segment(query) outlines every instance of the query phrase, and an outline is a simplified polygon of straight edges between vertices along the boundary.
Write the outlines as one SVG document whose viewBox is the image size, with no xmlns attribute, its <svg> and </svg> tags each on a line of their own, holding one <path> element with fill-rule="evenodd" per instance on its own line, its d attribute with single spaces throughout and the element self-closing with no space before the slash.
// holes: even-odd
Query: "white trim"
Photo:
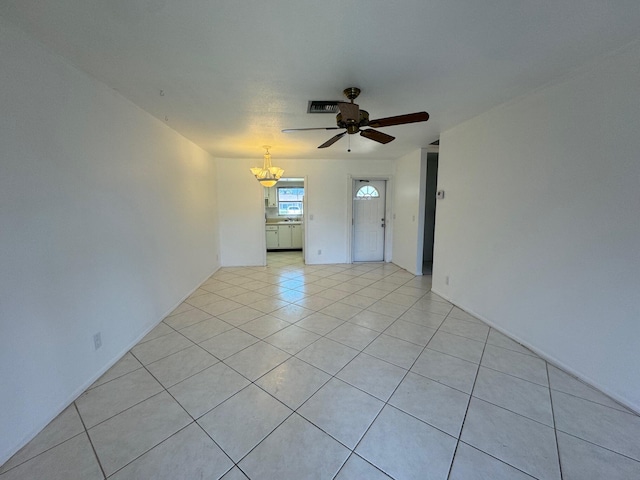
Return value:
<svg viewBox="0 0 640 480">
<path fill-rule="evenodd" d="M 266 228 L 263 227 L 262 244 L 262 266 L 267 266 L 267 257 L 266 234 Z M 266 209 L 266 204 L 264 196 L 264 188 L 261 184 L 260 192 L 262 201 L 262 209 L 264 221 L 266 225 L 266 218 L 267 214 Z"/>
<path fill-rule="evenodd" d="M 418 230 L 417 246 L 416 259 L 415 274 L 421 276 L 423 272 L 424 246 L 424 235 L 426 206 L 426 191 L 428 170 L 427 165 L 428 149 L 424 148 L 421 149 L 420 170 L 419 198 L 418 201 L 418 222 L 417 226 Z"/>
<path fill-rule="evenodd" d="M 393 175 L 359 175 L 347 174 L 347 193 L 348 197 L 347 208 L 347 232 L 349 232 L 347 236 L 347 259 L 346 263 L 353 264 L 353 241 L 354 231 L 353 218 L 354 186 L 355 182 L 360 180 L 385 181 L 385 228 L 384 237 L 383 262 L 391 262 L 392 224 L 391 218 L 392 196 L 392 185 Z"/>
<path fill-rule="evenodd" d="M 308 247 L 307 249 L 308 241 L 308 225 L 309 205 L 308 174 L 303 177 L 304 198 L 303 203 L 302 227 L 303 229 L 303 250 L 302 252 L 304 265 L 308 264 Z"/>
<path fill-rule="evenodd" d="M 348 173 L 347 178 L 347 196 L 348 202 L 346 202 L 346 207 L 347 211 L 346 213 L 347 225 L 346 232 L 349 232 L 346 236 L 346 263 L 350 264 L 353 263 L 353 254 L 352 250 L 353 242 L 353 233 L 354 229 L 353 220 L 353 193 L 354 177 Z"/>
<path fill-rule="evenodd" d="M 302 217 L 303 235 L 303 246 L 302 251 L 304 264 L 308 263 L 307 253 L 308 237 L 308 213 L 309 209 L 308 180 L 308 175 L 284 178 L 303 178 L 304 197 L 304 201 Z M 264 232 L 262 242 L 262 262 L 261 266 L 267 266 L 266 228 L 262 227 Z M 264 196 L 264 187 L 261 186 L 262 205 L 263 216 L 266 225 L 266 215 L 267 215 Z M 271 188 L 277 188 L 277 186 Z"/>
</svg>

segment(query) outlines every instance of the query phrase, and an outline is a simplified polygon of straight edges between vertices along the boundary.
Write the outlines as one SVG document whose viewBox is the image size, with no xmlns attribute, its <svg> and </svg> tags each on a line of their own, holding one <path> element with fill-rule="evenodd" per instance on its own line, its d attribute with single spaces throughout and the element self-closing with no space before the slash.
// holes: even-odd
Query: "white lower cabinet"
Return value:
<svg viewBox="0 0 640 480">
<path fill-rule="evenodd" d="M 266 226 L 266 245 L 267 249 L 277 249 L 279 246 L 279 226 Z"/>
<path fill-rule="evenodd" d="M 279 248 L 284 249 L 289 249 L 293 248 L 292 244 L 291 229 L 292 225 L 279 225 Z"/>
<path fill-rule="evenodd" d="M 302 225 L 298 224 L 291 225 L 278 225 L 266 226 L 266 243 L 267 249 L 302 249 Z"/>
<path fill-rule="evenodd" d="M 302 225 L 291 225 L 291 236 L 292 248 L 297 249 L 301 249 L 302 247 Z"/>
</svg>

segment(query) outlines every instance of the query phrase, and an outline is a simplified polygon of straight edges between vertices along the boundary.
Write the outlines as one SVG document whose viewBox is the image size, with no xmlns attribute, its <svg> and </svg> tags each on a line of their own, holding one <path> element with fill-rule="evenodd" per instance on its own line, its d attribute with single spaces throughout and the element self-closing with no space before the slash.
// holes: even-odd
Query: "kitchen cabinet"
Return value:
<svg viewBox="0 0 640 480">
<path fill-rule="evenodd" d="M 290 225 L 279 225 L 279 248 L 288 249 L 302 249 L 302 224 L 292 224 Z"/>
<path fill-rule="evenodd" d="M 264 187 L 264 191 L 265 205 L 268 208 L 272 207 L 276 207 L 278 206 L 277 199 L 277 187 L 269 187 L 271 188 Z"/>
<path fill-rule="evenodd" d="M 298 249 L 302 249 L 302 224 L 297 224 L 295 225 L 291 225 L 291 238 L 292 248 Z"/>
<path fill-rule="evenodd" d="M 302 249 L 302 224 L 292 224 L 284 225 L 266 225 L 266 245 L 268 250 L 285 249 Z"/>
<path fill-rule="evenodd" d="M 279 248 L 279 226 L 266 226 L 266 249 L 275 249 Z"/>
<path fill-rule="evenodd" d="M 292 225 L 279 225 L 279 248 L 284 249 L 289 249 L 293 248 L 292 245 L 292 238 L 291 234 L 292 228 L 291 230 Z"/>
</svg>

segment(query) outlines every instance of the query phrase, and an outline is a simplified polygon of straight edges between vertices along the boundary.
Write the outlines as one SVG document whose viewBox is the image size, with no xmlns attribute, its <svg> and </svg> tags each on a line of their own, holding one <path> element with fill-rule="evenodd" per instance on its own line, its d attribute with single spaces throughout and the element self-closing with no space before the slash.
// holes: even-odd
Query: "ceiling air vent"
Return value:
<svg viewBox="0 0 640 480">
<path fill-rule="evenodd" d="M 309 101 L 308 106 L 307 113 L 313 114 L 320 113 L 325 113 L 336 114 L 339 112 L 337 104 L 338 104 L 338 101 Z"/>
</svg>

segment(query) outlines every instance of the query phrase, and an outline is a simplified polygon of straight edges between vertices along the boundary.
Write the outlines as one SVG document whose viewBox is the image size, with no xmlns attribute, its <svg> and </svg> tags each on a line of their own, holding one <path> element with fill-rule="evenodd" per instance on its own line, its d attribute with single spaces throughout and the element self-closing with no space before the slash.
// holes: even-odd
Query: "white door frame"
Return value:
<svg viewBox="0 0 640 480">
<path fill-rule="evenodd" d="M 385 208 L 385 221 L 384 244 L 384 262 L 389 262 L 391 258 L 392 227 L 393 223 L 391 215 L 392 198 L 392 181 L 393 177 L 389 175 L 361 175 L 349 174 L 347 177 L 347 220 L 346 231 L 348 232 L 346 249 L 347 253 L 347 263 L 353 263 L 353 239 L 354 235 L 353 212 L 354 182 L 362 180 L 386 181 Z"/>
<path fill-rule="evenodd" d="M 264 222 L 265 226 L 262 227 L 264 231 L 262 237 L 262 266 L 267 266 L 267 258 L 266 235 L 266 208 L 264 194 L 264 187 L 260 184 L 260 193 L 262 205 L 262 218 Z"/>
<path fill-rule="evenodd" d="M 305 179 L 303 185 L 304 189 L 303 210 L 302 218 L 303 238 L 302 240 L 303 244 L 302 251 L 303 257 L 303 261 L 306 266 L 308 258 L 308 229 L 309 201 L 308 178 L 308 174 L 301 177 Z"/>
<path fill-rule="evenodd" d="M 307 249 L 306 247 L 308 243 L 307 239 L 308 199 L 308 175 L 290 175 L 285 178 L 304 178 L 303 188 L 304 186 L 304 206 L 302 218 L 303 238 L 303 248 L 302 252 L 303 256 L 303 260 L 306 265 L 307 261 Z M 263 255 L 262 266 L 267 266 L 266 228 L 264 231 L 262 245 L 262 249 Z M 262 218 L 265 218 L 265 225 L 266 223 L 266 208 L 264 200 L 264 187 L 260 186 L 260 194 L 262 198 Z M 271 188 L 277 188 L 275 186 Z"/>
</svg>

